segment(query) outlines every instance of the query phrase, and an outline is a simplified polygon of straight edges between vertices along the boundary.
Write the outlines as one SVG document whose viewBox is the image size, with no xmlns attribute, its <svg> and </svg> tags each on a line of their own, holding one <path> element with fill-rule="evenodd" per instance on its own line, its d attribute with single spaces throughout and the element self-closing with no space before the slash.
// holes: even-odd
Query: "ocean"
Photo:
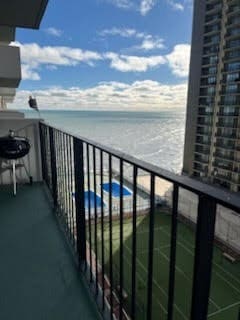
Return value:
<svg viewBox="0 0 240 320">
<path fill-rule="evenodd" d="M 150 112 L 143 112 L 133 111 L 129 112 L 113 111 L 41 111 L 41 117 L 51 124 L 71 132 L 96 141 L 100 143 L 127 153 L 140 159 L 177 173 L 181 173 L 182 165 L 184 140 L 185 122 L 185 109 L 178 109 L 164 110 L 166 111 Z M 25 111 L 26 117 L 37 116 L 36 112 L 32 111 Z"/>
</svg>

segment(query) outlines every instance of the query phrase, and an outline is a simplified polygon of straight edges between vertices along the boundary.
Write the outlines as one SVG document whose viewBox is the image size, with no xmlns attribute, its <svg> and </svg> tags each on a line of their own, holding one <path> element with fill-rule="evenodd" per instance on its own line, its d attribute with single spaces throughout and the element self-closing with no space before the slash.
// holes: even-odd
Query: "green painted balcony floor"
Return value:
<svg viewBox="0 0 240 320">
<path fill-rule="evenodd" d="M 43 186 L 38 183 L 31 186 L 20 186 L 16 197 L 13 197 L 10 189 L 6 187 L 0 189 L 0 320 L 14 320 L 18 319 L 27 320 L 59 320 L 100 319 L 94 302 L 90 296 L 81 276 L 77 269 L 65 239 L 59 227 L 53 214 Z"/>
</svg>

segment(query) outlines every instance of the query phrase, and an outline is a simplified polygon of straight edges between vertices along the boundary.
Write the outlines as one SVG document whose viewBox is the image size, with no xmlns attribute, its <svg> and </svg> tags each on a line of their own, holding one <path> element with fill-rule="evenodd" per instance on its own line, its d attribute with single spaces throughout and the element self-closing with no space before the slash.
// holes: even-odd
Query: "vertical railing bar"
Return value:
<svg viewBox="0 0 240 320">
<path fill-rule="evenodd" d="M 85 189 L 84 180 L 84 162 L 83 145 L 83 141 L 82 141 L 74 137 L 74 157 L 75 179 L 75 196 L 76 216 L 77 238 L 77 249 L 79 260 L 79 266 L 81 270 L 85 269 L 86 259 L 86 232 L 85 209 L 85 197 L 84 193 Z"/>
<path fill-rule="evenodd" d="M 39 129 L 40 137 L 41 153 L 41 157 L 42 173 L 42 177 L 45 182 L 45 159 L 44 144 L 43 131 L 44 129 L 42 124 L 40 122 L 39 125 Z"/>
<path fill-rule="evenodd" d="M 70 165 L 70 180 L 71 202 L 70 207 L 72 219 L 72 241 L 75 248 L 75 225 L 74 212 L 74 208 L 73 203 L 74 205 L 73 198 L 73 162 L 72 145 L 72 138 L 73 137 L 69 136 L 69 141 Z"/>
<path fill-rule="evenodd" d="M 102 262 L 101 266 L 102 270 L 102 293 L 103 291 L 102 298 L 102 308 L 103 312 L 105 308 L 105 276 L 104 278 L 105 273 L 105 269 L 104 244 L 104 208 L 103 195 L 104 197 L 103 190 L 103 152 L 104 151 L 100 150 L 100 175 L 101 193 L 101 242 Z"/>
<path fill-rule="evenodd" d="M 170 259 L 169 268 L 170 266 L 169 274 L 169 278 L 168 299 L 168 320 L 172 320 L 173 318 L 174 293 L 175 285 L 175 278 L 176 256 L 176 252 L 177 232 L 177 228 L 178 206 L 179 186 L 175 183 L 173 187 L 173 194 L 172 199 L 173 203 L 172 207 L 171 228 L 171 240 Z"/>
<path fill-rule="evenodd" d="M 45 127 L 44 130 L 44 140 L 45 156 L 46 172 L 45 171 L 46 175 L 45 180 L 48 187 L 50 190 L 49 179 L 49 175 L 48 160 L 47 144 L 48 136 L 47 138 L 47 133 L 48 127 Z"/>
<path fill-rule="evenodd" d="M 72 155 L 71 150 L 72 148 L 71 143 L 71 139 L 72 139 L 70 135 L 68 137 L 69 156 L 69 202 L 69 207 L 72 224 L 71 222 L 71 235 L 72 233 L 71 240 L 71 241 L 74 246 L 74 222 L 73 205 L 73 181 L 72 176 L 73 178 L 73 173 L 72 168 L 73 170 L 72 163 Z"/>
<path fill-rule="evenodd" d="M 120 310 L 119 311 L 119 319 L 122 320 L 123 314 L 123 283 L 124 279 L 123 268 L 123 161 L 124 160 L 120 159 L 120 248 L 119 252 L 120 256 L 119 255 L 120 262 L 119 260 L 120 270 L 120 285 L 119 296 L 120 296 L 119 303 L 120 301 L 119 306 Z"/>
<path fill-rule="evenodd" d="M 98 294 L 98 247 L 97 228 L 97 223 L 98 221 L 97 216 L 97 212 L 96 187 L 96 149 L 97 148 L 93 147 L 93 173 L 94 191 L 94 237 L 95 255 L 95 280 L 96 280 L 95 284 L 96 294 Z"/>
<path fill-rule="evenodd" d="M 64 209 L 64 189 L 63 172 L 63 161 L 62 140 L 62 133 L 63 132 L 59 131 L 59 143 L 60 161 L 60 173 L 61 191 L 61 216 L 64 218 L 65 218 Z M 64 224 L 65 224 L 65 220 L 64 220 Z M 64 226 L 65 229 L 65 225 Z"/>
<path fill-rule="evenodd" d="M 110 153 L 109 155 L 109 267 L 110 287 L 110 314 L 111 320 L 113 319 L 113 270 L 112 265 L 113 261 L 112 252 L 113 247 L 112 244 L 112 157 Z"/>
<path fill-rule="evenodd" d="M 61 133 L 62 134 L 59 130 L 58 134 L 58 138 L 59 154 L 59 174 L 60 180 L 59 178 L 60 184 L 60 190 L 61 198 L 60 196 L 61 202 L 60 200 L 60 205 L 61 217 L 64 213 L 63 206 L 63 191 L 64 193 L 63 189 L 62 176 L 62 165 L 63 161 L 62 152 Z"/>
<path fill-rule="evenodd" d="M 74 139 L 75 138 L 71 137 L 71 144 L 72 162 L 72 183 L 73 183 L 72 187 L 72 191 L 75 196 L 75 184 L 74 180 L 75 174 L 74 157 Z M 74 199 L 72 199 L 72 204 L 74 227 L 74 237 L 75 249 L 77 252 L 77 239 L 76 230 L 77 226 L 76 215 L 76 207 L 74 201 Z"/>
<path fill-rule="evenodd" d="M 62 132 L 58 131 L 58 155 L 59 157 L 58 162 L 59 180 L 59 194 L 60 192 L 59 201 L 60 213 L 62 217 L 63 211 L 63 203 L 62 196 L 63 192 L 62 175 L 62 160 L 63 162 L 61 151 L 61 133 Z"/>
<path fill-rule="evenodd" d="M 66 230 L 68 234 L 68 218 L 67 213 L 66 196 L 66 179 L 65 162 L 66 164 L 65 156 L 65 152 L 64 137 L 64 133 L 62 133 L 62 140 L 61 138 L 62 144 L 62 152 L 63 164 L 62 168 L 63 180 L 63 198 L 64 208 L 65 224 Z"/>
<path fill-rule="evenodd" d="M 203 195 L 199 195 L 198 213 L 197 222 L 196 232 L 195 253 L 194 270 L 193 281 L 192 300 L 191 319 L 198 320 L 203 320 L 207 319 L 209 300 L 211 282 L 212 268 L 213 249 L 214 243 L 215 221 L 216 217 L 216 204 L 215 200 L 206 195 L 201 194 Z"/>
<path fill-rule="evenodd" d="M 147 300 L 147 319 L 150 320 L 152 319 L 152 285 L 153 265 L 153 261 L 154 241 L 154 230 L 155 200 L 155 177 L 153 173 L 151 173 L 151 180 L 150 201 L 150 209 L 149 230 L 149 248 L 148 265 L 148 269 Z"/>
<path fill-rule="evenodd" d="M 67 230 L 69 238 L 70 238 L 70 220 L 68 206 L 68 182 L 67 165 L 67 153 L 66 147 L 67 149 L 66 142 L 66 136 L 65 132 L 63 136 L 64 146 L 64 170 L 65 188 L 65 202 L 66 208 L 67 226 Z"/>
<path fill-rule="evenodd" d="M 69 220 L 68 203 L 68 190 L 67 173 L 67 165 L 66 148 L 66 135 L 64 132 L 63 136 L 64 150 L 64 170 L 65 188 L 65 193 L 64 191 L 65 197 L 66 212 L 67 224 L 67 231 L 69 238 L 70 236 Z"/>
<path fill-rule="evenodd" d="M 51 175 L 50 160 L 50 140 L 49 142 L 50 138 L 49 133 L 50 127 L 48 127 L 47 130 L 47 141 L 48 157 L 47 167 L 48 169 L 48 184 L 49 188 L 51 191 L 52 193 L 51 179 Z"/>
<path fill-rule="evenodd" d="M 90 152 L 89 148 L 89 144 L 87 144 L 87 177 L 88 183 L 87 181 L 88 187 L 88 221 L 89 239 L 89 247 L 90 265 L 90 282 L 94 281 L 93 280 L 92 269 L 92 240 L 91 231 L 92 227 L 91 220 L 91 209 L 90 192 L 91 187 L 90 174 L 90 163 L 89 152 Z"/>
<path fill-rule="evenodd" d="M 48 180 L 48 175 L 47 160 L 47 146 L 46 148 L 47 141 L 46 132 L 47 128 L 45 127 L 44 126 L 43 131 L 44 145 L 45 161 L 45 180 L 46 184 L 48 187 L 49 189 Z"/>
<path fill-rule="evenodd" d="M 71 212 L 71 190 L 70 173 L 70 155 L 69 150 L 70 146 L 69 141 L 69 136 L 70 135 L 66 134 L 66 154 L 67 162 L 66 166 L 67 174 L 67 182 L 68 188 L 67 192 L 68 196 L 68 214 L 70 223 L 69 227 L 70 225 L 69 231 L 70 229 L 70 241 L 72 241 L 72 235 L 73 231 L 72 226 L 73 224 Z"/>
<path fill-rule="evenodd" d="M 50 152 L 51 170 L 52 175 L 51 173 L 52 182 L 51 180 L 52 188 L 52 194 L 54 203 L 54 207 L 56 210 L 58 201 L 57 190 L 57 181 L 56 162 L 56 155 L 55 144 L 53 128 L 49 128 L 49 134 Z"/>
<path fill-rule="evenodd" d="M 133 168 L 133 209 L 132 230 L 132 280 L 131 309 L 131 319 L 134 320 L 136 319 L 136 254 L 137 256 L 136 247 L 136 242 L 137 222 L 137 179 L 138 169 L 135 165 Z"/>
</svg>

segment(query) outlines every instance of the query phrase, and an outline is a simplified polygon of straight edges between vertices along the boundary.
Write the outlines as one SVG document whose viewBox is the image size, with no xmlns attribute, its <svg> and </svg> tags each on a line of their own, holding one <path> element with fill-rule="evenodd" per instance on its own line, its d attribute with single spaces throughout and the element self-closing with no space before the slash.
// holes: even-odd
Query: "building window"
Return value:
<svg viewBox="0 0 240 320">
<path fill-rule="evenodd" d="M 225 87 L 225 92 L 228 93 L 237 93 L 238 91 L 238 85 L 236 84 L 230 84 Z"/>
<path fill-rule="evenodd" d="M 233 63 L 229 63 L 225 65 L 225 67 L 227 71 L 231 71 L 240 70 L 240 62 L 231 62 Z"/>
<path fill-rule="evenodd" d="M 229 82 L 239 81 L 240 80 L 240 76 L 239 72 L 234 72 L 236 73 L 227 74 L 226 81 Z"/>
</svg>

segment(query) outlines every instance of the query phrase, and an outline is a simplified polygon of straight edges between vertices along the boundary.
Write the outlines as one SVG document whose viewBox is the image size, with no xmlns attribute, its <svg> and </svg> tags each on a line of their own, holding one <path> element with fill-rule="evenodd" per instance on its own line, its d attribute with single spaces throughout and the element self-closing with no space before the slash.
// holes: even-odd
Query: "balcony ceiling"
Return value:
<svg viewBox="0 0 240 320">
<path fill-rule="evenodd" d="M 15 27 L 19 27 L 37 29 L 39 28 L 41 21 L 48 3 L 48 0 L 0 0 L 0 25 L 4 26 Z"/>
</svg>

